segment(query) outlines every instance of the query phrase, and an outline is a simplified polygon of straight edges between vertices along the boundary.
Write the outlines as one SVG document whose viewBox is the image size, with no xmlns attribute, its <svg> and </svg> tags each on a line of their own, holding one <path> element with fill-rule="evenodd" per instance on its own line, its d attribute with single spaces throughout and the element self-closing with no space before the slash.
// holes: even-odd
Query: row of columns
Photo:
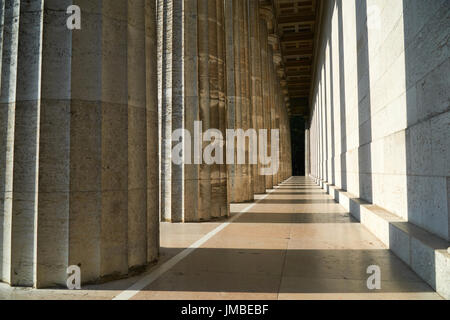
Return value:
<svg viewBox="0 0 450 320">
<path fill-rule="evenodd" d="M 125 276 L 158 259 L 160 219 L 173 222 L 207 221 L 229 216 L 229 203 L 252 201 L 256 193 L 263 193 L 291 175 L 290 158 L 290 135 L 285 93 L 281 84 L 280 62 L 274 55 L 280 44 L 272 42 L 274 21 L 262 13 L 258 0 L 137 0 L 133 1 L 71 0 L 3 0 L 0 6 L 1 65 L 0 136 L 0 280 L 16 286 L 48 287 L 66 285 L 68 266 L 79 265 L 83 283 Z M 215 156 L 219 153 L 226 157 L 226 129 L 268 129 L 269 156 L 276 157 L 276 150 L 271 150 L 270 130 L 280 129 L 279 164 L 270 175 L 262 175 L 263 164 L 249 164 L 250 145 L 245 144 L 246 164 L 206 164 L 201 153 L 215 140 Z M 82 14 L 82 28 L 76 31 L 67 27 L 67 8 L 72 5 L 80 6 Z M 198 137 L 209 129 L 217 129 L 221 137 L 213 132 L 198 146 Z"/>
<path fill-rule="evenodd" d="M 264 167 L 259 160 L 257 165 L 228 165 L 228 201 L 236 203 L 249 201 L 253 201 L 255 194 L 265 193 L 267 189 L 271 189 L 280 182 L 290 177 L 292 170 L 290 164 L 290 132 L 284 92 L 280 88 L 280 78 L 277 72 L 277 63 L 274 59 L 273 52 L 274 45 L 279 48 L 279 44 L 270 44 L 270 38 L 272 29 L 275 24 L 273 13 L 269 16 L 263 12 L 268 10 L 272 13 L 274 8 L 262 8 L 257 0 L 247 1 L 228 1 L 227 38 L 227 48 L 234 48 L 233 52 L 227 52 L 227 66 L 228 100 L 227 110 L 228 118 L 228 129 L 255 129 L 257 133 L 262 129 L 268 130 L 268 155 L 274 156 L 275 152 L 271 151 L 271 139 L 270 130 L 275 129 L 280 130 L 279 150 L 279 168 L 270 175 L 262 175 L 260 170 Z M 246 145 L 246 154 L 250 153 L 247 145 Z"/>
<path fill-rule="evenodd" d="M 256 193 L 264 193 L 291 175 L 290 150 L 290 134 L 286 102 L 286 91 L 281 89 L 279 70 L 281 61 L 274 57 L 274 47 L 279 51 L 279 43 L 273 43 L 274 14 L 269 19 L 265 14 L 260 15 L 259 0 L 232 1 L 216 0 L 175 0 L 167 1 L 159 0 L 158 5 L 158 41 L 160 136 L 162 141 L 160 162 L 161 176 L 161 217 L 163 221 L 182 222 L 207 221 L 229 216 L 229 203 L 238 203 L 252 201 Z M 210 129 L 218 129 L 222 138 L 226 139 L 226 129 L 258 130 L 267 128 L 269 141 L 268 156 L 272 155 L 270 148 L 270 129 L 280 130 L 279 165 L 276 171 L 269 175 L 261 175 L 262 163 L 250 164 L 250 143 L 245 144 L 246 164 L 237 164 L 237 149 L 234 155 L 234 164 L 230 164 L 230 159 L 226 159 L 226 140 L 220 140 L 220 148 L 225 164 L 204 164 L 202 153 L 212 141 L 204 139 L 200 150 L 195 149 L 197 139 Z M 176 161 L 181 154 L 182 161 Z M 173 134 L 179 129 L 179 134 Z"/>
<path fill-rule="evenodd" d="M 30 286 L 43 287 L 66 285 L 68 266 L 79 265 L 83 283 L 113 276 L 122 276 L 157 259 L 159 246 L 158 187 L 158 149 L 156 55 L 156 25 L 154 1 L 48 0 L 4 0 L 2 44 L 0 115 L 0 280 L 16 286 Z M 82 30 L 72 30 L 67 27 L 67 8 L 73 4 L 82 7 Z"/>
</svg>

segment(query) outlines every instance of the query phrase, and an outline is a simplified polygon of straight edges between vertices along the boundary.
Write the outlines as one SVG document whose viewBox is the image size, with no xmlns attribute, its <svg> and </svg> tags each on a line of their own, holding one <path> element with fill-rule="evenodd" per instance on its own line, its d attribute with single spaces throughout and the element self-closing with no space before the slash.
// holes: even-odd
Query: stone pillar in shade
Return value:
<svg viewBox="0 0 450 320">
<path fill-rule="evenodd" d="M 265 9 L 260 7 L 260 11 L 262 19 L 260 19 L 260 35 L 261 49 L 262 71 L 262 86 L 263 108 L 263 129 L 267 129 L 267 156 L 270 156 L 271 152 L 271 138 L 270 131 L 272 127 L 271 124 L 271 91 L 270 70 L 269 49 L 268 38 L 267 25 L 268 25 L 265 14 L 264 15 Z M 272 189 L 273 185 L 272 175 L 264 175 L 265 183 L 265 189 Z"/>
<path fill-rule="evenodd" d="M 263 122 L 264 118 L 263 109 L 262 84 L 262 63 L 260 27 L 259 10 L 259 1 L 254 0 L 250 0 L 250 8 L 249 12 L 250 16 L 249 20 L 250 24 L 250 36 L 251 44 L 250 49 L 251 63 L 252 91 L 252 117 L 253 127 L 259 135 L 259 129 L 263 129 Z M 265 183 L 265 177 L 259 173 L 262 167 L 260 160 L 258 164 L 253 166 L 253 170 L 252 174 L 254 183 L 254 193 L 258 194 L 262 194 L 266 192 Z"/>
<path fill-rule="evenodd" d="M 184 102 L 187 112 L 185 112 L 185 128 L 193 134 L 195 130 L 194 125 L 195 120 L 200 122 L 198 68 L 198 14 L 197 1 L 190 1 L 189 5 L 185 6 L 184 26 L 185 48 L 184 68 L 185 98 Z M 184 211 L 184 221 L 198 221 L 199 217 L 198 213 L 200 184 L 199 185 L 200 165 L 194 163 L 190 165 L 185 165 L 185 180 L 184 205 L 186 209 Z M 191 139 L 191 147 L 195 145 L 194 137 L 192 134 Z"/>
<path fill-rule="evenodd" d="M 217 0 L 208 0 L 208 40 L 207 44 L 208 56 L 208 67 L 209 93 L 210 98 L 209 103 L 210 128 L 215 129 L 219 129 L 219 90 L 218 85 L 219 81 L 218 68 L 218 49 Z M 220 209 L 221 211 L 220 194 L 220 164 L 213 164 L 209 165 L 210 175 L 210 206 L 208 211 L 212 218 L 218 218 L 221 216 Z"/>
<path fill-rule="evenodd" d="M 172 217 L 171 199 L 172 195 L 172 159 L 171 155 L 172 143 L 172 117 L 173 95 L 172 89 L 173 77 L 173 37 L 174 4 L 172 0 L 168 1 L 158 0 L 158 26 L 163 30 L 157 33 L 163 38 L 159 44 L 158 51 L 158 55 L 161 55 L 161 64 L 160 62 L 161 72 L 159 90 L 161 90 L 160 97 L 161 104 L 160 108 L 161 126 L 161 183 L 160 187 L 161 191 L 161 215 L 163 220 L 182 219 L 179 217 Z"/>
<path fill-rule="evenodd" d="M 242 129 L 246 131 L 253 128 L 253 120 L 252 113 L 253 115 L 252 94 L 252 86 L 251 82 L 252 74 L 250 59 L 251 42 L 250 31 L 249 0 L 245 1 L 242 1 L 243 8 L 242 13 L 243 27 L 243 31 L 241 34 L 241 40 L 243 52 L 243 72 L 242 77 L 244 90 L 243 101 L 243 125 Z M 255 166 L 250 164 L 250 144 L 246 143 L 245 148 L 246 160 L 243 166 L 244 172 L 243 171 L 245 196 L 244 201 L 254 201 L 254 191 L 253 168 Z"/>
<path fill-rule="evenodd" d="M 147 221 L 146 229 L 147 237 L 147 263 L 153 263 L 159 256 L 160 237 L 159 230 L 160 213 L 159 206 L 159 176 L 160 172 L 158 159 L 159 155 L 158 144 L 159 146 L 158 117 L 158 101 L 157 88 L 158 84 L 157 77 L 157 18 L 156 1 L 152 1 L 144 0 L 145 22 L 145 47 L 146 101 L 145 105 L 146 111 L 147 159 L 147 213 L 146 211 Z"/>
<path fill-rule="evenodd" d="M 236 14 L 235 16 L 237 1 L 225 1 L 225 10 L 224 14 L 225 18 L 225 45 L 226 49 L 225 56 L 226 86 L 226 129 L 236 129 L 236 111 L 238 110 L 239 98 L 239 84 L 237 86 L 239 65 L 236 63 L 239 56 L 239 51 L 235 48 L 240 44 L 236 39 L 236 32 L 238 21 Z M 238 172 L 238 168 L 236 164 L 231 164 L 232 160 L 234 162 L 236 158 L 234 153 L 232 154 L 233 159 L 228 158 L 226 153 L 227 187 L 227 199 L 229 203 L 235 202 L 237 198 Z"/>
<path fill-rule="evenodd" d="M 226 49 L 227 101 L 227 129 L 236 130 L 242 127 L 242 96 L 243 88 L 241 82 L 242 57 L 240 36 L 242 24 L 241 12 L 244 1 L 234 0 L 225 2 L 226 45 Z M 228 202 L 233 203 L 244 202 L 243 169 L 242 165 L 237 165 L 237 158 L 235 150 L 231 159 L 227 157 L 227 169 L 228 179 L 227 188 Z"/>
<path fill-rule="evenodd" d="M 0 6 L 0 73 L 1 75 L 2 65 L 2 57 L 3 49 L 4 27 L 5 9 L 5 1 L 1 1 Z M 1 87 L 1 76 L 0 78 L 0 89 Z"/>
<path fill-rule="evenodd" d="M 310 163 L 311 156 L 310 153 L 310 129 L 306 129 L 305 132 L 305 176 L 307 176 L 307 177 L 311 174 Z"/>
<path fill-rule="evenodd" d="M 43 12 L 43 0 L 38 0 L 20 2 L 20 10 L 17 61 L 16 98 L 14 128 L 14 143 L 12 205 L 11 216 L 11 251 L 10 262 L 11 274 L 10 283 L 19 286 L 32 286 L 36 275 L 34 267 L 34 253 L 37 217 L 39 148 L 41 77 Z"/>
<path fill-rule="evenodd" d="M 269 44 L 268 48 L 269 82 L 269 99 L 270 103 L 269 108 L 269 121 L 271 130 L 275 130 L 276 128 L 275 118 L 276 116 L 275 112 L 276 108 L 275 89 L 275 80 L 274 73 L 275 75 L 275 70 L 273 62 L 273 47 Z M 270 176 L 270 183 L 272 189 L 277 184 L 276 180 L 274 176 L 274 172 L 272 172 Z M 277 155 L 275 155 L 276 150 L 271 149 L 271 153 L 270 154 L 272 158 Z"/>
<path fill-rule="evenodd" d="M 205 163 L 202 158 L 204 150 L 211 142 L 194 141 L 195 134 L 199 135 L 211 128 L 224 130 L 226 121 L 225 117 L 224 48 L 224 33 L 223 20 L 224 0 L 186 1 L 159 1 L 160 16 L 159 51 L 159 88 L 162 135 L 161 168 L 162 173 L 161 190 L 161 198 L 162 208 L 161 217 L 164 221 L 181 222 L 206 221 L 228 215 L 225 189 L 226 177 L 224 168 L 217 164 L 210 165 Z M 172 131 L 186 129 L 191 135 L 191 141 L 186 141 L 189 137 L 184 134 L 181 141 L 172 141 Z M 172 158 L 172 148 L 179 148 L 184 160 L 180 163 L 175 163 Z M 201 122 L 202 128 L 195 128 L 195 122 Z M 200 142 L 200 148 L 195 147 Z"/>
<path fill-rule="evenodd" d="M 235 42 L 234 46 L 235 50 L 236 89 L 236 110 L 235 114 L 236 118 L 235 123 L 235 130 L 244 129 L 245 120 L 245 93 L 246 95 L 245 86 L 246 82 L 245 77 L 246 77 L 245 70 L 245 40 L 243 35 L 245 26 L 244 19 L 244 12 L 245 1 L 236 0 L 234 4 L 234 15 L 236 20 L 234 32 Z M 237 164 L 237 157 L 236 155 L 237 178 L 236 176 L 237 182 L 234 191 L 235 196 L 232 202 L 245 202 L 247 198 L 247 187 L 245 183 L 245 165 L 241 164 Z M 237 143 L 236 145 L 236 151 L 237 149 Z"/>
<path fill-rule="evenodd" d="M 226 51 L 227 53 L 225 30 L 225 4 L 224 0 L 216 0 L 217 20 L 217 49 L 218 71 L 218 86 L 217 84 L 219 101 L 218 110 L 218 128 L 223 135 L 222 148 L 224 164 L 219 165 L 219 185 L 213 192 L 217 193 L 216 199 L 220 204 L 220 216 L 225 217 L 229 215 L 229 212 L 227 200 L 227 177 L 226 154 L 226 133 L 227 123 L 226 86 Z"/>
<path fill-rule="evenodd" d="M 209 75 L 210 68 L 209 45 L 209 27 L 208 2 L 211 0 L 198 0 L 198 37 L 199 59 L 198 69 L 199 71 L 199 105 L 200 111 L 199 113 L 203 131 L 204 132 L 211 128 L 210 118 L 211 108 L 210 96 L 211 98 Z M 206 164 L 204 162 L 200 165 L 199 184 L 199 193 L 198 220 L 209 220 L 211 217 L 210 207 L 211 209 L 211 166 Z M 209 143 L 203 142 L 202 151 Z"/>
<path fill-rule="evenodd" d="M 0 277 L 1 281 L 11 283 L 11 240 L 13 173 L 13 164 L 15 117 L 16 93 L 18 48 L 19 30 L 19 20 L 20 4 L 18 0 L 8 0 L 3 2 L 5 6 L 4 17 L 4 24 L 2 50 L 1 96 L 0 97 L 0 206 L 0 235 L 1 239 L 0 254 Z"/>
<path fill-rule="evenodd" d="M 157 190 L 158 186 L 157 163 L 156 86 L 156 47 L 155 2 L 142 0 L 130 2 L 124 0 L 109 2 L 86 0 L 35 0 L 21 2 L 18 30 L 11 21 L 12 11 L 7 11 L 7 36 L 5 57 L 10 62 L 2 72 L 4 88 L 18 88 L 15 94 L 2 92 L 2 99 L 15 109 L 7 134 L 14 139 L 6 146 L 14 151 L 14 169 L 6 170 L 8 178 L 2 181 L 14 180 L 14 186 L 9 196 L 13 205 L 1 208 L 3 235 L 8 234 L 10 241 L 3 244 L 0 279 L 13 285 L 45 287 L 66 285 L 67 266 L 80 265 L 82 283 L 123 276 L 158 259 L 159 227 Z M 73 3 L 81 7 L 82 13 L 82 29 L 71 31 L 66 26 L 66 8 Z M 18 42 L 18 50 L 14 49 L 14 41 Z M 12 56 L 17 57 L 17 66 L 13 61 Z M 12 1 L 7 1 L 6 5 L 9 9 Z"/>
</svg>

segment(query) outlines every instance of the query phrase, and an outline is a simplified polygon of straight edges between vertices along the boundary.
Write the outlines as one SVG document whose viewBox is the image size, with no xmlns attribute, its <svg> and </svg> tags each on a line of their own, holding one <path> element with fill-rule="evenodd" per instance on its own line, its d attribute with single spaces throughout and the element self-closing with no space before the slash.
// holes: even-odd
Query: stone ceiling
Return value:
<svg viewBox="0 0 450 320">
<path fill-rule="evenodd" d="M 289 107 L 290 115 L 298 115 L 307 116 L 309 112 L 309 97 L 311 88 L 313 56 L 314 52 L 315 34 L 317 30 L 320 0 L 268 0 L 263 2 L 273 8 L 276 21 L 277 21 L 276 32 L 279 42 L 279 47 L 281 52 L 282 66 L 284 73 L 284 86 L 287 90 L 289 98 Z"/>
</svg>

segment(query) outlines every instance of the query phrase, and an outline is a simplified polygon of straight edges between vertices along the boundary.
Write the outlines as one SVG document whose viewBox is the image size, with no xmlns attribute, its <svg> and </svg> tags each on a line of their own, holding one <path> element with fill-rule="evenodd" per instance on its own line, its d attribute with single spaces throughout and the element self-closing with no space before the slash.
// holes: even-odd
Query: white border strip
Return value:
<svg viewBox="0 0 450 320">
<path fill-rule="evenodd" d="M 138 281 L 133 285 L 112 299 L 115 300 L 129 300 L 156 280 L 162 275 L 169 270 L 186 257 L 209 240 L 214 236 L 232 223 L 237 219 L 247 212 L 252 208 L 259 202 L 263 200 L 278 188 L 276 187 L 271 190 L 265 195 L 261 198 L 249 205 L 243 210 L 226 222 L 223 223 L 187 248 L 166 262 L 149 274 Z"/>
</svg>

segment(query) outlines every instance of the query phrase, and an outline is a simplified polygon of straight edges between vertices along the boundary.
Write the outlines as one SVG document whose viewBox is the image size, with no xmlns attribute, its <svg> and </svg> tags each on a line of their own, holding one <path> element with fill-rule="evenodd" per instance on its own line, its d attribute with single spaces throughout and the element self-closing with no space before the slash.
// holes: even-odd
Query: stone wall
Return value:
<svg viewBox="0 0 450 320">
<path fill-rule="evenodd" d="M 312 175 L 350 193 L 363 200 L 376 205 L 446 240 L 450 239 L 449 201 L 450 151 L 449 145 L 450 103 L 448 92 L 450 64 L 449 55 L 449 1 L 423 1 L 413 0 L 397 1 L 365 0 L 361 1 L 331 1 L 325 8 L 317 59 L 310 126 L 311 142 L 311 165 Z"/>
<path fill-rule="evenodd" d="M 447 249 L 450 245 L 450 180 L 450 101 L 448 92 L 450 67 L 450 3 L 446 1 L 423 1 L 419 0 L 387 1 L 376 0 L 350 1 L 337 0 L 325 2 L 316 63 L 315 78 L 307 145 L 310 156 L 307 160 L 307 172 L 334 198 L 443 297 L 450 298 L 450 255 Z"/>
</svg>

